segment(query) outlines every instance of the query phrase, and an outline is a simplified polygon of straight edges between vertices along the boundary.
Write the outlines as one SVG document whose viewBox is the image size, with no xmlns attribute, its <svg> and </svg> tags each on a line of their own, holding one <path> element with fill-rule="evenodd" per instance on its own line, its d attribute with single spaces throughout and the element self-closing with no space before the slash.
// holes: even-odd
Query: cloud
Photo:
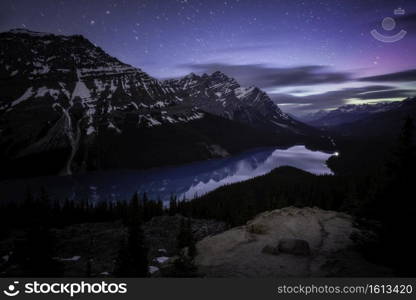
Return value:
<svg viewBox="0 0 416 300">
<path fill-rule="evenodd" d="M 283 68 L 269 67 L 259 64 L 236 65 L 216 63 L 209 64 L 190 64 L 181 66 L 189 68 L 196 72 L 200 72 L 211 73 L 216 71 L 220 71 L 236 79 L 244 86 L 249 86 L 254 85 L 261 88 L 265 88 L 287 86 L 294 86 L 313 85 L 327 83 L 338 83 L 348 81 L 351 79 L 351 74 L 344 72 L 332 72 L 327 68 L 329 67 L 312 65 L 304 66 Z"/>
<path fill-rule="evenodd" d="M 363 81 L 386 82 L 403 82 L 416 81 L 416 69 L 412 69 L 408 70 L 394 73 L 390 73 L 381 75 L 366 77 L 361 78 L 358 80 Z"/>
<path fill-rule="evenodd" d="M 219 48 L 217 48 L 209 51 L 209 52 L 220 53 L 231 53 L 233 54 L 237 52 L 249 52 L 268 49 L 274 49 L 282 45 L 278 43 L 266 43 L 264 44 L 248 45 L 238 46 Z"/>
<path fill-rule="evenodd" d="M 344 100 L 351 98 L 356 98 L 365 101 L 369 101 L 374 99 L 395 98 L 407 97 L 416 94 L 416 90 L 395 89 L 390 86 L 378 85 L 369 86 L 356 88 L 347 88 L 345 89 L 307 96 L 301 97 L 285 94 L 269 94 L 273 101 L 278 105 L 280 105 L 283 110 L 294 114 L 299 115 L 323 109 L 335 108 L 343 105 L 347 102 Z"/>
<path fill-rule="evenodd" d="M 383 99 L 390 98 L 395 98 L 408 97 L 415 94 L 416 90 L 396 89 L 391 89 L 393 90 L 376 91 L 363 94 L 359 94 L 355 97 L 364 100 Z"/>
<path fill-rule="evenodd" d="M 408 70 L 400 72 L 360 78 L 355 78 L 352 73 L 344 72 L 336 72 L 325 66 L 310 65 L 294 67 L 270 67 L 259 64 L 238 65 L 218 63 L 208 64 L 190 64 L 184 66 L 190 68 L 195 72 L 211 73 L 217 71 L 221 71 L 229 76 L 234 77 L 242 86 L 256 86 L 264 89 L 268 89 L 268 93 L 272 100 L 286 112 L 299 115 L 323 109 L 336 108 L 346 104 L 348 99 L 358 99 L 365 102 L 371 102 L 375 100 L 382 99 L 404 98 L 416 95 L 416 89 L 404 89 L 399 87 L 398 83 L 403 82 L 416 81 L 416 70 Z M 339 83 L 339 89 L 330 91 L 300 96 L 295 94 L 305 94 L 309 91 L 326 89 L 331 88 L 336 88 Z M 367 86 L 362 86 L 366 81 L 374 83 Z"/>
</svg>

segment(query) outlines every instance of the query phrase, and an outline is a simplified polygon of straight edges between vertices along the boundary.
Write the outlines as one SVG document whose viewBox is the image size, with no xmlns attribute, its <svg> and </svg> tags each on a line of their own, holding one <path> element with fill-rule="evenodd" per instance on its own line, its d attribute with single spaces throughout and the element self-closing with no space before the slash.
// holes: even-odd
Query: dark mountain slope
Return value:
<svg viewBox="0 0 416 300">
<path fill-rule="evenodd" d="M 344 136 L 376 137 L 381 137 L 385 138 L 395 136 L 399 133 L 404 121 L 408 117 L 416 118 L 416 98 L 410 98 L 397 103 L 389 109 L 380 111 L 380 112 L 371 114 L 365 118 L 360 119 L 355 122 L 351 122 L 330 127 L 330 130 Z"/>
<path fill-rule="evenodd" d="M 399 108 L 404 102 L 399 101 L 397 102 L 386 102 L 374 104 L 349 105 L 345 105 L 338 108 L 334 110 L 328 111 L 324 111 L 322 110 L 312 114 L 302 117 L 302 120 L 311 125 L 318 127 L 332 127 L 350 123 L 372 117 L 373 116 L 385 112 Z"/>
<path fill-rule="evenodd" d="M 274 145 L 283 147 L 299 143 L 315 146 L 328 144 L 326 139 L 319 137 L 319 133 L 310 127 L 292 119 L 273 104 L 265 93 L 256 88 L 242 88 L 233 80 L 218 72 L 200 77 L 191 75 L 177 81 L 160 82 L 139 69 L 123 63 L 107 54 L 82 36 L 61 36 L 24 30 L 12 30 L 0 34 L 0 161 L 3 167 L 0 178 L 31 175 L 60 174 L 65 175 L 98 169 L 117 168 L 144 168 L 169 164 L 175 164 L 221 156 L 253 147 Z"/>
<path fill-rule="evenodd" d="M 385 167 L 386 160 L 394 151 L 394 147 L 397 143 L 405 120 L 409 117 L 416 121 L 416 98 L 410 98 L 401 102 L 396 108 L 371 115 L 364 119 L 328 128 L 331 135 L 337 140 L 337 148 L 340 153 L 340 157 L 334 157 L 330 158 L 328 164 L 337 174 L 352 174 L 361 175 L 370 173 Z"/>
</svg>

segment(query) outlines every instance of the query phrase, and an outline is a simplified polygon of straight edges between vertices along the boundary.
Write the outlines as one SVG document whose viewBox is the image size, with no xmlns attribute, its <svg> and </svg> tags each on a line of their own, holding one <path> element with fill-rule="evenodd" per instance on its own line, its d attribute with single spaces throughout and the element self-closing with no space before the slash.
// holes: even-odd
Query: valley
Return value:
<svg viewBox="0 0 416 300">
<path fill-rule="evenodd" d="M 140 69 L 128 65 L 109 55 L 82 36 L 63 36 L 26 30 L 12 30 L 0 34 L 1 47 L 0 88 L 2 95 L 0 102 L 0 161 L 3 165 L 1 178 L 26 177 L 41 175 L 67 175 L 97 170 L 132 168 L 139 169 L 191 162 L 197 160 L 219 157 L 225 153 L 234 153 L 262 146 L 277 146 L 281 147 L 302 144 L 315 148 L 330 149 L 331 145 L 327 137 L 322 137 L 316 129 L 293 119 L 281 111 L 264 92 L 255 87 L 242 87 L 233 79 L 220 72 L 199 76 L 192 74 L 178 80 L 161 81 L 151 77 Z M 183 155 L 171 156 L 172 150 Z"/>
<path fill-rule="evenodd" d="M 176 166 L 172 166 L 139 171 L 129 170 L 105 171 L 99 171 L 69 176 L 50 176 L 25 179 L 8 180 L 0 183 L 0 199 L 14 199 L 14 201 L 24 201 L 28 190 L 36 193 L 46 186 L 49 194 L 55 200 L 69 199 L 75 201 L 81 198 L 86 198 L 92 203 L 98 203 L 102 201 L 116 202 L 128 200 L 135 192 L 146 192 L 151 199 L 161 199 L 167 206 L 171 195 L 176 196 L 180 199 L 190 200 L 197 195 L 201 196 L 221 186 L 248 180 L 255 177 L 263 175 L 280 166 L 293 166 L 315 174 L 332 174 L 331 170 L 326 165 L 326 160 L 334 154 L 308 150 L 303 146 L 295 146 L 288 149 L 265 148 L 248 151 L 232 156 L 226 154 L 224 158 L 213 159 Z M 20 189 L 23 185 L 26 189 Z"/>
</svg>

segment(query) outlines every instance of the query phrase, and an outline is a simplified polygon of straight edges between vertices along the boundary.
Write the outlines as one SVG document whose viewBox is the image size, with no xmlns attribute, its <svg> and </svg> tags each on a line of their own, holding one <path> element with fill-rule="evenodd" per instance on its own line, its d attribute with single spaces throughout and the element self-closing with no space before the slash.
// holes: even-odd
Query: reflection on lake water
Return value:
<svg viewBox="0 0 416 300">
<path fill-rule="evenodd" d="M 96 172 L 72 176 L 59 176 L 43 177 L 26 180 L 17 180 L 0 183 L 0 198 L 5 199 L 18 199 L 23 197 L 28 186 L 32 191 L 36 191 L 42 186 L 46 187 L 51 196 L 58 199 L 89 199 L 94 202 L 104 200 L 113 201 L 130 199 L 134 191 L 146 192 L 153 199 L 168 200 L 171 195 L 177 195 L 180 199 L 184 197 L 188 199 L 192 198 L 196 195 L 202 195 L 223 185 L 247 180 L 257 176 L 263 175 L 280 166 L 292 166 L 316 174 L 332 174 L 331 170 L 326 166 L 326 160 L 334 154 L 308 150 L 303 146 L 295 146 L 288 149 L 277 149 L 273 148 L 253 150 L 230 157 L 199 162 L 178 166 L 139 171 L 116 171 Z"/>
<path fill-rule="evenodd" d="M 284 150 L 278 149 L 271 152 L 267 157 L 263 155 L 251 155 L 226 166 L 224 170 L 213 170 L 210 177 L 208 173 L 204 179 L 193 185 L 181 195 L 188 199 L 192 198 L 196 195 L 204 194 L 224 185 L 244 181 L 259 176 L 263 175 L 280 166 L 291 166 L 316 174 L 332 174 L 332 172 L 326 165 L 326 160 L 333 155 L 317 151 L 312 151 L 307 149 L 303 146 L 296 146 Z M 225 176 L 215 176 L 219 173 Z"/>
</svg>

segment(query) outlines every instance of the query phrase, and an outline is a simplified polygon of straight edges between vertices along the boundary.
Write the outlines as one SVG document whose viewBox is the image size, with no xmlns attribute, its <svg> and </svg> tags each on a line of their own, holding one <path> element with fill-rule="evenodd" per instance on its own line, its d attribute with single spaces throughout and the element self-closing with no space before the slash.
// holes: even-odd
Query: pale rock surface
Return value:
<svg viewBox="0 0 416 300">
<path fill-rule="evenodd" d="M 354 242 L 351 238 L 351 234 L 360 234 L 361 230 L 355 227 L 353 217 L 346 214 L 333 211 L 328 211 L 317 208 L 302 208 L 289 207 L 262 213 L 250 221 L 246 225 L 234 228 L 214 236 L 206 237 L 197 244 L 198 255 L 195 260 L 200 272 L 209 277 L 285 277 L 298 276 L 302 277 L 343 276 L 386 276 L 391 274 L 389 270 L 366 261 L 354 246 Z M 294 255 L 270 250 L 274 248 L 278 249 L 279 241 L 283 239 L 294 239 L 306 241 L 310 248 L 310 255 Z"/>
</svg>

